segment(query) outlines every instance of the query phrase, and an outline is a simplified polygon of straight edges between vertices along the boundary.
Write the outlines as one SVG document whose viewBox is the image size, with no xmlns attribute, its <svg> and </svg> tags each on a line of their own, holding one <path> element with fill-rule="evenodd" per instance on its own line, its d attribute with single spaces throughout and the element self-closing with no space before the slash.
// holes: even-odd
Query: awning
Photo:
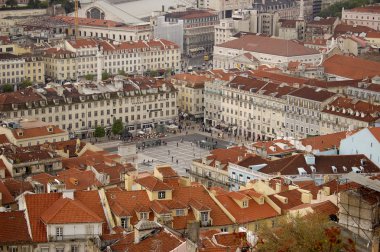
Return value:
<svg viewBox="0 0 380 252">
<path fill-rule="evenodd" d="M 172 129 L 176 129 L 179 127 L 173 124 L 170 125 L 168 125 L 167 128 Z"/>
<path fill-rule="evenodd" d="M 143 135 L 141 134 L 146 134 L 142 131 L 138 131 L 137 133 Z"/>
</svg>

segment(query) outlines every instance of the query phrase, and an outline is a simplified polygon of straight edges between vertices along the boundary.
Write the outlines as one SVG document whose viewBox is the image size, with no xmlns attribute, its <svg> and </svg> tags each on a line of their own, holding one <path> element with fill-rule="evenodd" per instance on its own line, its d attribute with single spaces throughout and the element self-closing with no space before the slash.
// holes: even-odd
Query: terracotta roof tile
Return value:
<svg viewBox="0 0 380 252">
<path fill-rule="evenodd" d="M 376 139 L 380 142 L 380 127 L 372 127 L 368 128 L 369 130 Z"/>
<path fill-rule="evenodd" d="M 139 184 L 145 188 L 151 191 L 169 190 L 173 189 L 170 186 L 163 182 L 153 176 L 147 176 L 147 177 L 136 179 L 135 182 Z"/>
<path fill-rule="evenodd" d="M 102 219 L 81 203 L 80 201 L 67 198 L 61 198 L 52 204 L 41 216 L 42 221 L 47 224 L 59 224 L 80 223 L 97 223 L 102 222 Z"/>
<path fill-rule="evenodd" d="M 286 56 L 284 57 L 301 56 L 306 55 L 319 54 L 319 52 L 314 49 L 308 48 L 293 41 L 268 37 L 259 36 L 253 35 L 247 35 L 240 38 L 229 41 L 218 45 L 218 47 L 235 49 L 247 51 L 251 51 L 259 53 L 263 53 L 273 55 Z M 286 50 L 283 49 L 286 48 Z"/>
<path fill-rule="evenodd" d="M 29 128 L 17 129 L 12 129 L 13 136 L 17 139 L 25 139 L 29 138 L 40 137 L 58 134 L 65 133 L 65 131 L 54 125 L 50 125 L 52 126 L 46 126 Z M 19 132 L 23 132 L 20 135 Z"/>
<path fill-rule="evenodd" d="M 0 179 L 0 192 L 2 196 L 2 197 L 1 201 L 0 201 L 2 205 L 7 205 L 15 202 L 15 199 L 10 192 L 3 182 Z"/>
<path fill-rule="evenodd" d="M 52 207 L 54 203 L 62 198 L 62 193 L 50 193 L 48 194 L 31 194 L 25 195 L 25 200 L 29 218 L 30 225 L 33 242 L 47 242 L 46 227 L 41 218 L 45 211 Z M 105 234 L 108 229 L 107 224 L 102 205 L 97 191 L 78 191 L 74 193 L 74 197 L 75 201 L 80 202 L 78 205 L 81 205 L 88 209 L 99 218 L 103 219 L 99 222 L 103 222 L 103 231 Z M 71 216 L 63 216 L 63 218 L 76 218 Z M 72 211 L 66 215 L 74 215 Z M 73 207 L 74 210 L 77 207 Z"/>
<path fill-rule="evenodd" d="M 339 210 L 338 206 L 337 206 L 334 204 L 329 200 L 319 203 L 311 204 L 311 208 L 316 212 L 328 215 L 335 214 L 335 215 L 337 214 Z"/>
<path fill-rule="evenodd" d="M 323 65 L 326 73 L 351 79 L 363 79 L 367 77 L 371 78 L 375 76 L 379 75 L 380 63 L 378 62 L 363 59 L 355 57 L 339 55 L 335 55 L 323 61 Z"/>
<path fill-rule="evenodd" d="M 179 176 L 178 174 L 172 167 L 168 166 L 166 167 L 158 167 L 157 170 L 162 174 L 163 178 L 178 178 Z"/>
<path fill-rule="evenodd" d="M 134 243 L 134 233 L 132 232 L 126 235 L 121 239 L 113 245 L 109 247 L 114 251 L 137 251 L 135 252 L 142 251 L 140 252 L 147 251 L 175 251 L 175 249 L 185 242 L 183 239 L 175 235 L 171 232 L 162 228 L 150 234 L 148 234 L 146 238 L 137 243 Z"/>
<path fill-rule="evenodd" d="M 345 131 L 339 132 L 317 136 L 305 138 L 300 140 L 303 146 L 305 146 L 305 147 L 309 145 L 311 146 L 313 150 L 317 150 L 321 151 L 335 148 L 339 148 L 341 140 L 345 139 L 346 137 L 351 135 L 358 131 L 356 130 L 354 131 Z"/>
<path fill-rule="evenodd" d="M 297 206 L 303 205 L 303 203 L 301 200 L 302 193 L 296 189 L 292 190 L 290 190 L 273 195 L 269 195 L 268 197 L 279 207 L 283 210 L 286 211 L 293 208 Z M 276 195 L 287 198 L 287 203 L 284 203 L 277 198 Z"/>
<path fill-rule="evenodd" d="M 7 245 L 17 244 L 30 243 L 31 239 L 28 230 L 27 221 L 23 211 L 13 211 L 11 212 L 0 212 L 0 244 L 9 244 Z"/>
<path fill-rule="evenodd" d="M 289 96 L 293 96 L 302 98 L 315 101 L 322 102 L 323 102 L 335 96 L 336 94 L 332 92 L 326 90 L 313 88 L 304 86 L 288 94 Z"/>
<path fill-rule="evenodd" d="M 225 194 L 221 194 L 216 197 L 219 201 L 236 220 L 239 223 L 245 223 L 274 217 L 279 215 L 268 203 L 258 204 L 253 198 L 249 197 L 248 203 L 248 207 L 242 209 L 233 199 L 236 193 L 230 192 Z M 250 190 L 239 191 L 239 194 L 244 194 L 248 196 L 253 189 L 248 189 Z M 253 196 L 255 195 L 250 194 Z"/>
</svg>

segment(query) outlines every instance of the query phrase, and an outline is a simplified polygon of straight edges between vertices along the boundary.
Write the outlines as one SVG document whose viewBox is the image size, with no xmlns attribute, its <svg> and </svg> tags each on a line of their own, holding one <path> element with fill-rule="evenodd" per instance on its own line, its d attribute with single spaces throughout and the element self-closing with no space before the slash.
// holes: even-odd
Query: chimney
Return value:
<svg viewBox="0 0 380 252">
<path fill-rule="evenodd" d="M 196 221 L 189 221 L 187 225 L 188 235 L 189 240 L 190 240 L 196 244 L 198 244 L 200 228 L 200 222 Z"/>
<path fill-rule="evenodd" d="M 282 192 L 281 191 L 281 184 L 282 183 L 278 182 L 276 184 L 276 193 Z"/>
<path fill-rule="evenodd" d="M 304 154 L 305 161 L 307 164 L 308 165 L 315 165 L 315 156 L 311 154 L 306 154 L 305 156 Z"/>
<path fill-rule="evenodd" d="M 143 240 L 153 233 L 155 230 L 159 230 L 161 227 L 158 223 L 144 219 L 142 219 L 135 225 L 134 230 L 134 243 L 136 243 L 136 244 Z"/>
<path fill-rule="evenodd" d="M 68 198 L 74 200 L 74 191 L 76 190 L 72 190 L 66 189 L 67 190 L 63 190 L 62 195 L 63 198 Z"/>
</svg>

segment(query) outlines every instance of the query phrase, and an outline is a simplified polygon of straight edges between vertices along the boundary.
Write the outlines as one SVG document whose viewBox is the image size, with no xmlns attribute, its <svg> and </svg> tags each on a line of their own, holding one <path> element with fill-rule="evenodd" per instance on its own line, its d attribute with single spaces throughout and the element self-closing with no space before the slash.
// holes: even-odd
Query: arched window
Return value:
<svg viewBox="0 0 380 252">
<path fill-rule="evenodd" d="M 105 17 L 105 13 L 101 10 L 98 8 L 94 7 L 94 8 L 89 9 L 86 14 L 87 18 L 100 19 L 104 19 Z"/>
</svg>

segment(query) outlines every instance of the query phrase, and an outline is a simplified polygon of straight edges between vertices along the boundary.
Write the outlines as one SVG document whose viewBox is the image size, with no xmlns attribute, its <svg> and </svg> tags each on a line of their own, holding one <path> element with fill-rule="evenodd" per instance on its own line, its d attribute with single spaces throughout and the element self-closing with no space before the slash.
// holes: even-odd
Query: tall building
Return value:
<svg viewBox="0 0 380 252">
<path fill-rule="evenodd" d="M 89 82 L 59 85 L 53 84 L 41 89 L 35 89 L 31 88 L 21 91 L 0 94 L 0 111 L 4 114 L 5 120 L 16 120 L 20 118 L 34 118 L 66 130 L 73 136 L 84 138 L 92 135 L 96 126 L 100 126 L 110 128 L 114 119 L 121 119 L 125 125 L 129 130 L 135 130 L 142 129 L 156 125 L 162 121 L 169 121 L 174 119 L 177 115 L 177 90 L 168 82 L 145 77 L 135 78 L 124 78 L 116 77 L 111 81 L 96 84 Z"/>
<path fill-rule="evenodd" d="M 214 41 L 214 27 L 219 21 L 218 15 L 210 11 L 206 10 L 201 10 L 189 9 L 185 11 L 175 12 L 169 13 L 165 15 L 165 21 L 173 23 L 182 21 L 183 23 L 184 34 L 183 35 L 183 54 L 189 55 L 202 53 L 207 52 L 211 53 L 213 51 Z"/>
</svg>

